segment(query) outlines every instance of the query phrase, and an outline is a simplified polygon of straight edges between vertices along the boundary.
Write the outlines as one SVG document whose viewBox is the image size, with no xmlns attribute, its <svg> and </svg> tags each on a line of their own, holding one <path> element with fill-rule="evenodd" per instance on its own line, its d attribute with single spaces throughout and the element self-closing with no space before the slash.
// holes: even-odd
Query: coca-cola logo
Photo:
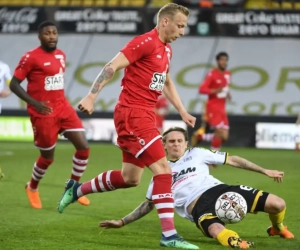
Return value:
<svg viewBox="0 0 300 250">
<path fill-rule="evenodd" d="M 5 7 L 0 9 L 0 22 L 3 23 L 8 23 L 6 22 L 15 23 L 33 23 L 35 22 L 37 18 L 38 8 L 25 7 L 17 10 L 9 10 L 9 9 Z"/>
</svg>

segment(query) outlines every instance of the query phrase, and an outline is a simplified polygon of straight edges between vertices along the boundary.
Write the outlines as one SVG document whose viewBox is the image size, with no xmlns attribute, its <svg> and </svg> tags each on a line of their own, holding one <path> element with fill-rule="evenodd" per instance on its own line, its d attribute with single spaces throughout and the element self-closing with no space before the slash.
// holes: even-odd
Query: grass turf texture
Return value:
<svg viewBox="0 0 300 250">
<path fill-rule="evenodd" d="M 150 171 L 146 169 L 140 185 L 135 188 L 100 194 L 89 195 L 92 204 L 87 208 L 77 203 L 69 206 L 63 214 L 59 214 L 56 209 L 57 203 L 63 191 L 66 179 L 70 177 L 72 158 L 74 151 L 72 145 L 68 143 L 59 143 L 56 150 L 55 161 L 50 167 L 39 188 L 43 209 L 39 210 L 32 209 L 28 203 L 24 187 L 26 182 L 30 179 L 33 164 L 38 156 L 38 151 L 29 143 L 14 143 L 0 142 L 0 163 L 5 176 L 0 182 L 0 250 L 30 249 L 59 250 L 82 250 L 87 249 L 94 250 L 127 250 L 159 249 L 159 241 L 161 233 L 159 221 L 155 211 L 140 220 L 121 229 L 114 229 L 106 230 L 98 227 L 98 222 L 107 219 L 118 219 L 127 214 L 144 200 L 146 192 L 151 175 Z M 299 222 L 300 218 L 299 207 L 300 207 L 299 188 L 300 175 L 299 160 L 300 154 L 292 151 L 245 149 L 240 148 L 227 148 L 226 151 L 233 155 L 239 155 L 257 163 L 266 168 L 281 170 L 285 171 L 284 183 L 278 184 L 262 175 L 226 166 L 221 166 L 217 169 L 211 171 L 213 175 L 228 184 L 239 184 L 251 186 L 276 194 L 284 198 L 287 204 L 287 211 L 285 222 L 294 234 L 296 239 L 288 240 L 277 237 L 269 237 L 266 233 L 266 229 L 270 224 L 267 214 L 248 215 L 241 223 L 227 226 L 238 232 L 243 239 L 254 241 L 258 250 L 285 249 L 291 250 L 300 249 L 300 242 L 297 238 L 300 234 Z M 87 170 L 82 179 L 84 181 L 91 179 L 101 172 L 112 169 L 120 169 L 121 153 L 119 149 L 111 145 L 91 144 L 91 156 Z M 225 248 L 221 246 L 213 239 L 205 238 L 193 223 L 176 216 L 175 219 L 178 232 L 187 240 L 197 245 L 202 249 L 216 250 Z"/>
</svg>

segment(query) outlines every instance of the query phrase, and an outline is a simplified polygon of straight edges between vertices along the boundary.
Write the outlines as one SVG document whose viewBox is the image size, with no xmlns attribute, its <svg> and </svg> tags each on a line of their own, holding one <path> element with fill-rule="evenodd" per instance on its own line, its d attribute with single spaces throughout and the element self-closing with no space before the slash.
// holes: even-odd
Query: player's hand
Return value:
<svg viewBox="0 0 300 250">
<path fill-rule="evenodd" d="M 49 101 L 45 102 L 40 102 L 38 101 L 33 104 L 33 105 L 37 112 L 41 114 L 47 115 L 52 113 L 53 109 L 51 108 L 53 107 L 47 106 L 47 103 L 49 103 Z"/>
<path fill-rule="evenodd" d="M 196 120 L 196 117 L 193 116 L 186 112 L 185 112 L 181 114 L 182 120 L 189 126 L 194 128 Z"/>
<path fill-rule="evenodd" d="M 9 96 L 11 93 L 11 91 L 9 90 L 4 90 L 0 92 L 0 96 L 1 98 L 5 98 Z"/>
<path fill-rule="evenodd" d="M 112 228 L 120 228 L 124 226 L 123 222 L 121 221 L 123 220 L 107 220 L 99 223 L 99 227 L 103 227 L 107 229 Z"/>
<path fill-rule="evenodd" d="M 275 179 L 273 180 L 279 183 L 283 182 L 284 172 L 275 170 L 266 170 L 265 173 L 268 177 Z"/>
<path fill-rule="evenodd" d="M 83 112 L 90 115 L 93 113 L 94 109 L 94 102 L 92 98 L 88 96 L 86 96 L 86 97 L 82 99 L 78 105 L 78 109 Z"/>
</svg>

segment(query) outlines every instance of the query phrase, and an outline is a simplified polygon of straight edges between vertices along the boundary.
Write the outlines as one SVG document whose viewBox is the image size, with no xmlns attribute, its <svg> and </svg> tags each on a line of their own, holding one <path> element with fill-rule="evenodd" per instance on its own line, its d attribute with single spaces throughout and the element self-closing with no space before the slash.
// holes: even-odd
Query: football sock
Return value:
<svg viewBox="0 0 300 250">
<path fill-rule="evenodd" d="M 109 170 L 111 171 L 104 172 L 100 174 L 93 179 L 89 181 L 82 184 L 77 190 L 77 196 L 79 197 L 92 193 L 104 192 L 113 191 L 117 189 L 130 187 L 130 186 L 126 184 L 123 178 L 120 170 Z"/>
<path fill-rule="evenodd" d="M 74 155 L 73 158 L 73 167 L 71 177 L 71 179 L 76 180 L 74 181 L 79 181 L 85 170 L 87 166 L 90 149 L 86 149 L 84 150 L 77 150 Z"/>
<path fill-rule="evenodd" d="M 161 224 L 162 228 L 162 232 L 165 237 L 168 237 L 177 234 L 174 223 L 174 201 L 171 189 L 172 179 L 172 175 L 170 174 L 161 174 L 153 177 L 153 186 L 152 199 L 156 207 Z"/>
<path fill-rule="evenodd" d="M 47 159 L 40 156 L 34 165 L 31 179 L 29 184 L 29 188 L 32 190 L 36 190 L 38 187 L 39 182 L 43 177 L 45 175 L 46 171 L 49 166 L 53 161 L 53 159 Z"/>
<path fill-rule="evenodd" d="M 218 234 L 217 239 L 221 245 L 225 246 L 229 246 L 228 241 L 228 240 L 230 237 L 234 237 L 239 238 L 239 235 L 235 232 L 231 230 L 229 230 L 225 228 L 226 229 L 224 229 Z"/>
<path fill-rule="evenodd" d="M 284 210 L 276 214 L 269 214 L 269 217 L 271 221 L 274 228 L 280 231 L 284 230 L 284 228 L 283 221 L 285 216 L 286 208 L 284 208 Z"/>
<path fill-rule="evenodd" d="M 202 135 L 202 140 L 204 141 L 208 141 L 209 142 L 210 140 L 211 142 L 214 136 L 214 134 L 212 133 L 207 133 Z"/>
<path fill-rule="evenodd" d="M 217 151 L 221 148 L 222 142 L 222 140 L 214 135 L 212 139 L 211 148 L 213 150 L 217 150 Z"/>
</svg>

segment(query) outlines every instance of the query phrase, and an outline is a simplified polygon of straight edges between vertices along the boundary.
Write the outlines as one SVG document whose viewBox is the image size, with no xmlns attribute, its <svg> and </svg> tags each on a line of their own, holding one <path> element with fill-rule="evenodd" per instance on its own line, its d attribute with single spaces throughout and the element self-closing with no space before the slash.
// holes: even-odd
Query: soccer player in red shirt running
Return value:
<svg viewBox="0 0 300 250">
<path fill-rule="evenodd" d="M 88 162 L 89 152 L 89 146 L 87 141 L 82 123 L 75 111 L 69 103 L 64 95 L 64 86 L 65 56 L 64 52 L 56 48 L 58 37 L 57 29 L 54 23 L 46 21 L 40 24 L 38 30 L 39 34 L 40 46 L 24 54 L 15 70 L 10 86 L 11 91 L 21 99 L 27 103 L 27 110 L 29 114 L 33 129 L 35 146 L 40 150 L 40 155 L 34 164 L 31 180 L 26 186 L 26 190 L 29 201 L 32 207 L 38 209 L 42 208 L 42 204 L 39 195 L 38 188 L 38 184 L 45 174 L 49 166 L 54 161 L 54 152 L 57 140 L 59 134 L 63 135 L 70 140 L 76 149 L 73 159 L 73 166 L 71 179 L 79 181 L 85 170 Z M 28 84 L 27 92 L 19 85 L 27 77 Z M 89 200 L 85 197 L 78 199 L 78 202 L 84 205 L 89 205 Z"/>
<path fill-rule="evenodd" d="M 172 3 L 164 6 L 159 10 L 157 18 L 157 26 L 149 32 L 133 38 L 104 68 L 95 80 L 89 93 L 79 104 L 79 110 L 91 114 L 94 109 L 94 102 L 103 88 L 118 70 L 125 68 L 121 85 L 121 93 L 114 112 L 114 122 L 118 136 L 117 143 L 122 150 L 123 155 L 122 170 L 111 170 L 100 174 L 90 181 L 82 184 L 71 180 L 66 184 L 66 190 L 59 203 L 58 210 L 61 214 L 65 208 L 79 197 L 86 194 L 111 191 L 122 188 L 126 188 L 138 185 L 146 165 L 153 173 L 154 186 L 152 198 L 158 213 L 162 228 L 161 246 L 188 249 L 199 249 L 198 247 L 183 240 L 177 233 L 174 224 L 174 202 L 171 190 L 172 176 L 170 167 L 167 161 L 160 134 L 156 127 L 154 110 L 158 97 L 163 92 L 167 98 L 179 112 L 183 120 L 190 126 L 194 126 L 196 118 L 187 113 L 182 103 L 169 73 L 172 51 L 169 44 L 184 35 L 184 31 L 187 24 L 189 10 L 183 6 Z"/>
<path fill-rule="evenodd" d="M 156 126 L 160 133 L 162 134 L 163 130 L 163 125 L 165 118 L 169 111 L 169 106 L 168 99 L 162 94 L 158 99 L 156 104 L 155 106 L 156 122 Z"/>
<path fill-rule="evenodd" d="M 203 128 L 198 129 L 194 134 L 192 139 L 194 147 L 199 141 L 205 140 L 207 141 L 211 140 L 211 148 L 215 150 L 219 150 L 223 142 L 227 141 L 229 136 L 229 123 L 226 111 L 226 99 L 231 100 L 231 96 L 229 91 L 230 77 L 230 72 L 226 70 L 228 62 L 229 57 L 226 52 L 221 52 L 216 55 L 217 67 L 209 72 L 204 81 L 199 88 L 199 93 L 208 95 L 208 100 L 206 104 L 206 111 L 205 111 L 207 122 L 210 128 L 214 129 L 214 134 L 205 134 Z"/>
</svg>

